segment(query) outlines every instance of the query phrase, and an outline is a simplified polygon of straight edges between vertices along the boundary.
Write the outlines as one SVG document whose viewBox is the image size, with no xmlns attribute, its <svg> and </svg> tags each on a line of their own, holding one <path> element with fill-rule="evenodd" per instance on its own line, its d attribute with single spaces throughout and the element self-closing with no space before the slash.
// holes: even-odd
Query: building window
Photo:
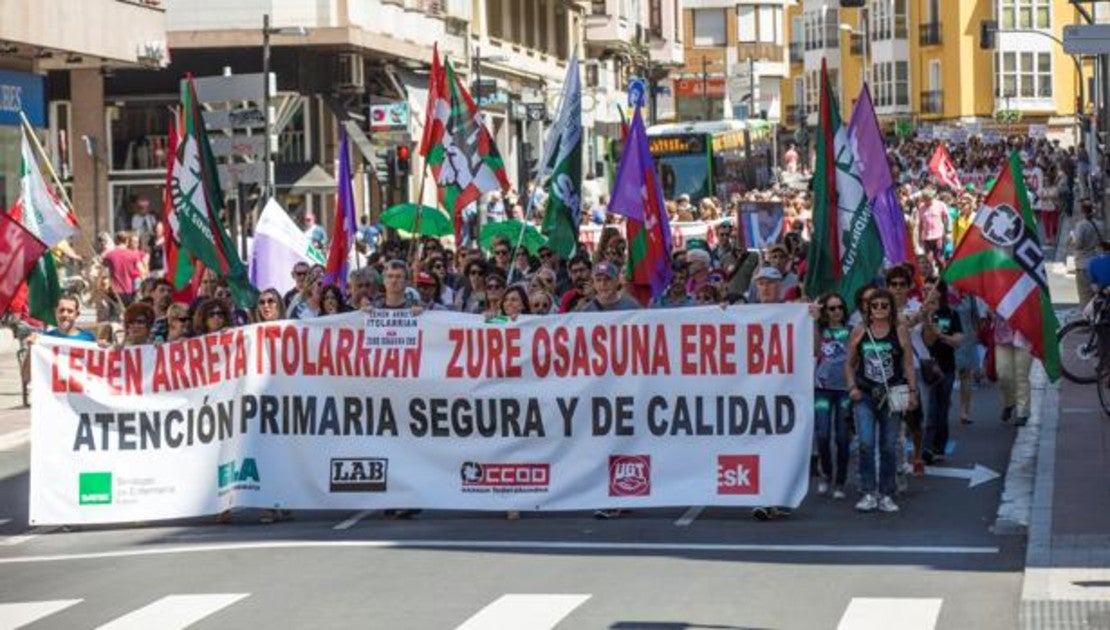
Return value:
<svg viewBox="0 0 1110 630">
<path fill-rule="evenodd" d="M 692 11 L 694 23 L 694 46 L 726 46 L 726 11 L 719 9 L 698 9 Z"/>
<path fill-rule="evenodd" d="M 607 0 L 591 0 L 591 15 L 607 15 L 608 11 L 607 6 Z"/>
<path fill-rule="evenodd" d="M 663 32 L 662 6 L 663 0 L 650 0 L 649 9 L 649 30 L 651 34 L 656 37 L 662 38 Z"/>
<path fill-rule="evenodd" d="M 909 107 L 910 103 L 909 80 L 909 71 L 908 62 L 904 61 L 874 63 L 872 70 L 874 75 L 875 95 L 875 107 Z"/>
<path fill-rule="evenodd" d="M 907 39 L 907 0 L 872 0 L 870 13 L 872 21 L 871 26 L 871 32 L 874 40 Z"/>
<path fill-rule="evenodd" d="M 998 4 L 999 18 L 1002 30 L 1015 28 L 1028 29 L 1032 28 L 1039 29 L 1051 29 L 1051 0 L 999 0 Z"/>
<path fill-rule="evenodd" d="M 1001 52 L 996 55 L 996 70 L 998 74 L 999 97 L 1008 98 L 1053 98 L 1051 52 Z"/>
<path fill-rule="evenodd" d="M 779 31 L 779 25 L 781 22 L 781 7 L 765 6 L 760 6 L 758 9 L 759 41 L 763 43 L 781 44 L 781 34 Z"/>
<path fill-rule="evenodd" d="M 756 7 L 753 5 L 738 5 L 738 41 L 742 43 L 754 43 L 757 37 L 756 14 Z"/>
</svg>

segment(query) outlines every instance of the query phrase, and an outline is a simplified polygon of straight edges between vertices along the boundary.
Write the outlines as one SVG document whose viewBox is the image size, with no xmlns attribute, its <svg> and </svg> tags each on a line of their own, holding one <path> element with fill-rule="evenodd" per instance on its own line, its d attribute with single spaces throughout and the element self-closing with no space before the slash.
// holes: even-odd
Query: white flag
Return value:
<svg viewBox="0 0 1110 630">
<path fill-rule="evenodd" d="M 256 225 L 249 267 L 250 283 L 260 290 L 276 288 L 283 294 L 294 287 L 294 281 L 291 275 L 292 267 L 299 262 L 324 265 L 325 260 L 322 254 L 313 247 L 309 239 L 272 197 L 266 204 Z"/>
<path fill-rule="evenodd" d="M 25 130 L 23 130 L 22 139 L 21 189 L 22 223 L 29 231 L 51 248 L 76 232 L 76 222 L 73 216 L 48 187 L 42 175 Z"/>
</svg>

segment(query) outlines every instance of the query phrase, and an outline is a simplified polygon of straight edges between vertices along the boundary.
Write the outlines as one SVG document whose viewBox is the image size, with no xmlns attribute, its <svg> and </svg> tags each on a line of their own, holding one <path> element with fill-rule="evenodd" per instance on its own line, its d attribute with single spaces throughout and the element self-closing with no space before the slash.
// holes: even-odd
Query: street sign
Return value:
<svg viewBox="0 0 1110 630">
<path fill-rule="evenodd" d="M 526 103 L 525 106 L 527 111 L 526 112 L 528 120 L 533 121 L 541 121 L 545 119 L 547 115 L 547 110 L 545 104 L 541 103 Z"/>
<path fill-rule="evenodd" d="M 410 115 L 408 103 L 403 100 L 389 103 L 370 105 L 371 132 L 408 130 Z"/>
<path fill-rule="evenodd" d="M 207 129 L 248 128 L 261 128 L 265 126 L 265 118 L 261 108 L 246 108 L 242 109 L 209 111 L 202 112 L 203 118 Z"/>
<path fill-rule="evenodd" d="M 1074 24 L 1064 26 L 1063 33 L 1063 43 L 1064 51 L 1069 54 L 1087 54 L 1091 55 L 1110 54 L 1110 24 Z"/>
<path fill-rule="evenodd" d="M 628 107 L 645 107 L 646 103 L 647 83 L 645 79 L 641 77 L 631 77 L 627 88 L 628 102 Z"/>
<path fill-rule="evenodd" d="M 1047 134 L 1047 126 L 1042 124 L 1030 124 L 1028 127 L 1028 137 L 1036 139 L 1044 139 Z"/>
<path fill-rule="evenodd" d="M 216 102 L 245 101 L 262 102 L 264 95 L 263 77 L 262 73 L 215 76 L 195 78 L 195 84 L 198 101 L 208 103 Z M 269 85 L 271 96 L 276 93 L 275 77 L 274 73 L 270 73 Z"/>
<path fill-rule="evenodd" d="M 218 157 L 238 156 L 243 157 L 254 157 L 264 155 L 265 147 L 265 140 L 263 135 L 255 135 L 251 136 L 241 135 L 228 136 L 214 135 L 209 137 L 211 146 L 214 155 Z"/>
<path fill-rule="evenodd" d="M 225 190 L 232 189 L 239 184 L 257 184 L 263 182 L 265 175 L 265 162 L 258 161 L 249 163 L 218 164 L 218 170 L 221 187 Z"/>
</svg>

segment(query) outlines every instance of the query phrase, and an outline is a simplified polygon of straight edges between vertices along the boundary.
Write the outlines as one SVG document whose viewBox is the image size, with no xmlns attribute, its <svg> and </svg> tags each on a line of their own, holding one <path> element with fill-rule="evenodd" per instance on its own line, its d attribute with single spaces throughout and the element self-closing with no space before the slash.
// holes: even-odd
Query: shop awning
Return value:
<svg viewBox="0 0 1110 630">
<path fill-rule="evenodd" d="M 289 194 L 314 194 L 333 193 L 336 189 L 336 182 L 333 176 L 323 169 L 320 165 L 313 163 L 277 163 L 275 167 L 275 188 L 286 190 Z"/>
</svg>

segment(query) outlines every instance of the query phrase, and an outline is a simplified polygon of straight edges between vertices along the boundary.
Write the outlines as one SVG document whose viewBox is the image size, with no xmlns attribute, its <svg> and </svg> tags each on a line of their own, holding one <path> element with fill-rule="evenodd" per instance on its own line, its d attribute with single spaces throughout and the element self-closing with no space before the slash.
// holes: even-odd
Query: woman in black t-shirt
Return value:
<svg viewBox="0 0 1110 630">
<path fill-rule="evenodd" d="M 942 280 L 928 296 L 924 306 L 925 318 L 922 334 L 931 356 L 944 376 L 926 389 L 929 400 L 923 444 L 924 448 L 922 455 L 928 465 L 945 458 L 949 429 L 948 422 L 956 370 L 955 351 L 963 342 L 963 332 L 959 314 L 948 305 L 948 287 Z"/>
</svg>

